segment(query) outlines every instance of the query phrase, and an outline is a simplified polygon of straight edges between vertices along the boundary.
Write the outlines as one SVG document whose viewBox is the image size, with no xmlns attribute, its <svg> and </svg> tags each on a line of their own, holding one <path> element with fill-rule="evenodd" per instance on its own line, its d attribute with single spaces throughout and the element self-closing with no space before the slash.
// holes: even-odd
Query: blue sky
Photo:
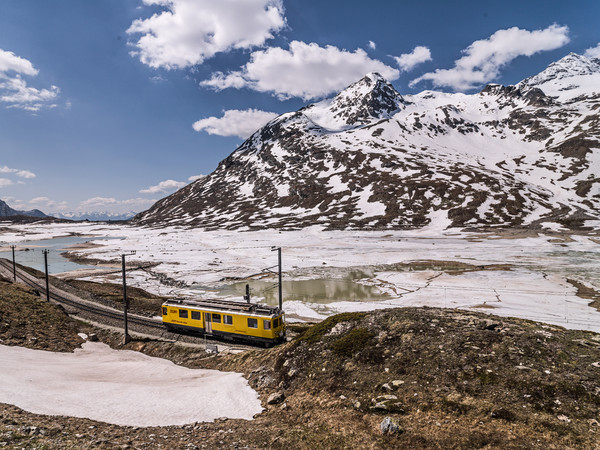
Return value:
<svg viewBox="0 0 600 450">
<path fill-rule="evenodd" d="M 600 57 L 599 1 L 459 1 L 245 0 L 0 0 L 0 198 L 19 209 L 39 208 L 45 211 L 140 211 L 189 182 L 191 177 L 209 173 L 253 131 L 274 116 L 335 93 L 374 69 L 386 76 L 400 93 L 415 93 L 425 89 L 473 93 L 489 82 L 513 84 L 544 69 L 550 63 L 572 52 Z"/>
</svg>

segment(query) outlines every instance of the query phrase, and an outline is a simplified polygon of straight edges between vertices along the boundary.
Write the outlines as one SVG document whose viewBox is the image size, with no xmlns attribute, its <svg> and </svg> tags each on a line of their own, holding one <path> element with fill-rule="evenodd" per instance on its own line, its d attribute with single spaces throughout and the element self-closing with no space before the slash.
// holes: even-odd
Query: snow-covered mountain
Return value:
<svg viewBox="0 0 600 450">
<path fill-rule="evenodd" d="M 278 117 L 250 137 L 209 175 L 165 198 L 134 218 L 135 223 L 150 225 L 177 224 L 215 229 L 296 228 L 319 224 L 329 228 L 389 229 L 426 226 L 535 226 L 559 224 L 571 228 L 593 225 L 600 217 L 600 61 L 571 53 L 542 72 L 513 86 L 488 85 L 479 93 L 471 95 L 429 91 L 403 96 L 378 74 L 369 74 L 334 97 Z"/>
<path fill-rule="evenodd" d="M 13 210 L 8 204 L 1 200 L 0 201 L 0 217 L 19 216 L 24 216 L 41 217 L 39 218 L 48 217 L 41 211 L 36 209 L 27 211 Z"/>
<path fill-rule="evenodd" d="M 600 93 L 600 59 L 591 59 L 571 52 L 569 55 L 558 61 L 549 65 L 547 69 L 536 75 L 528 78 L 516 85 L 523 92 L 527 92 L 535 88 L 539 88 L 547 95 L 553 97 L 562 102 L 566 102 L 576 100 L 581 96 L 585 97 L 595 92 L 596 94 Z"/>
<path fill-rule="evenodd" d="M 75 221 L 82 221 L 86 220 L 91 221 L 113 221 L 128 220 L 135 216 L 136 212 L 120 213 L 110 213 L 106 211 L 104 212 L 79 212 L 57 213 L 53 213 L 52 215 L 57 218 L 67 219 Z"/>
</svg>

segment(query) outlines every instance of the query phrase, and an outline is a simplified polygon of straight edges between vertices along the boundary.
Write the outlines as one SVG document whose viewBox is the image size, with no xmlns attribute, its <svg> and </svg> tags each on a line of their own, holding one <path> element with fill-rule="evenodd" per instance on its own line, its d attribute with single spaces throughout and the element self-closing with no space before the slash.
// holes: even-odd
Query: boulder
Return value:
<svg viewBox="0 0 600 450">
<path fill-rule="evenodd" d="M 269 396 L 267 400 L 267 404 L 272 405 L 282 403 L 285 398 L 285 395 L 281 392 L 275 392 Z"/>
<path fill-rule="evenodd" d="M 398 419 L 387 416 L 383 420 L 380 425 L 381 432 L 384 434 L 400 434 L 404 432 L 404 430 L 401 425 Z"/>
</svg>

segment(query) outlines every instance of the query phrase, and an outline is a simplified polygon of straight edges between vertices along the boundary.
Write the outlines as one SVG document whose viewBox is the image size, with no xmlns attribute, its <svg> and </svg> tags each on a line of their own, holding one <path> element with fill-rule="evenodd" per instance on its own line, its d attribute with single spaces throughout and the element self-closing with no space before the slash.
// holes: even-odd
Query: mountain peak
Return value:
<svg viewBox="0 0 600 450">
<path fill-rule="evenodd" d="M 553 97 L 557 97 L 562 101 L 568 100 L 576 97 L 580 95 L 588 95 L 599 91 L 600 83 L 600 60 L 589 58 L 585 56 L 574 53 L 570 53 L 558 61 L 552 63 L 544 70 L 536 75 L 527 78 L 517 84 L 517 88 L 524 92 L 537 88 L 541 89 L 545 94 Z"/>
<path fill-rule="evenodd" d="M 372 72 L 366 75 L 358 81 L 352 84 L 342 91 L 331 100 L 330 110 L 334 115 L 335 118 L 342 118 L 346 124 L 351 125 L 366 123 L 374 119 L 387 118 L 394 112 L 400 109 L 406 103 L 402 97 L 389 82 L 378 73 Z"/>
</svg>

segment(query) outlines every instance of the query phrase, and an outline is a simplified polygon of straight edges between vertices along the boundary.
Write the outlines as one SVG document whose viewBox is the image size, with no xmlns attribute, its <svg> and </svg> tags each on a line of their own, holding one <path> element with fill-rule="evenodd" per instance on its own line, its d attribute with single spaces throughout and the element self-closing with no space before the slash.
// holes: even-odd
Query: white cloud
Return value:
<svg viewBox="0 0 600 450">
<path fill-rule="evenodd" d="M 190 176 L 188 179 L 189 182 L 193 182 L 206 177 L 206 175 L 196 175 L 194 176 Z"/>
<path fill-rule="evenodd" d="M 88 212 L 92 208 L 100 208 L 105 209 L 107 208 L 116 213 L 119 207 L 126 206 L 127 208 L 139 210 L 156 202 L 156 199 L 139 198 L 132 198 L 124 200 L 118 200 L 112 197 L 94 197 L 84 201 L 79 204 L 79 212 Z"/>
<path fill-rule="evenodd" d="M 28 179 L 35 178 L 36 176 L 33 172 L 26 170 L 20 170 L 16 172 L 16 174 L 17 176 Z"/>
<path fill-rule="evenodd" d="M 424 80 L 430 80 L 436 86 L 446 86 L 456 90 L 470 90 L 495 79 L 499 74 L 501 68 L 519 56 L 530 56 L 538 52 L 552 50 L 561 47 L 569 42 L 568 27 L 554 24 L 543 30 L 528 31 L 514 27 L 497 31 L 487 39 L 479 40 L 472 43 L 467 49 L 463 50 L 464 56 L 456 61 L 453 69 L 438 69 L 433 72 L 427 73 L 411 81 L 411 87 Z"/>
<path fill-rule="evenodd" d="M 416 46 L 411 53 L 403 54 L 398 57 L 394 57 L 397 64 L 401 71 L 406 72 L 410 71 L 417 65 L 427 61 L 431 61 L 431 54 L 429 48 L 422 46 Z"/>
<path fill-rule="evenodd" d="M 247 87 L 259 92 L 269 92 L 281 99 L 297 97 L 307 100 L 323 97 L 343 89 L 369 72 L 378 72 L 389 80 L 398 79 L 399 71 L 377 60 L 371 59 L 364 50 L 360 49 L 351 52 L 332 46 L 321 47 L 315 43 L 308 44 L 298 41 L 292 41 L 289 46 L 289 50 L 275 47 L 253 52 L 250 60 L 241 70 L 224 74 L 220 72 L 214 73 L 211 79 L 200 84 L 219 90 L 232 87 L 237 88 Z"/>
<path fill-rule="evenodd" d="M 162 83 L 167 81 L 167 79 L 159 75 L 158 75 L 150 78 L 150 81 L 157 84 Z"/>
<path fill-rule="evenodd" d="M 159 200 L 157 199 L 147 199 L 141 198 L 137 197 L 139 198 L 128 199 L 120 201 L 119 204 L 124 205 L 128 205 L 133 207 L 133 205 L 140 205 L 149 206 L 157 202 Z"/>
<path fill-rule="evenodd" d="M 51 200 L 47 197 L 36 197 L 29 201 L 30 204 L 38 204 L 42 203 L 45 204 Z"/>
<path fill-rule="evenodd" d="M 9 179 L 5 178 L 0 178 L 0 188 L 2 188 L 13 184 L 13 181 Z"/>
<path fill-rule="evenodd" d="M 58 95 L 60 91 L 57 86 L 53 86 L 49 89 L 38 89 L 27 85 L 26 81 L 22 77 L 22 75 L 31 76 L 36 76 L 38 71 L 29 60 L 18 56 L 11 52 L 0 49 L 0 101 L 8 104 L 8 108 L 17 108 L 32 111 L 37 111 L 45 107 L 55 107 L 56 105 L 51 103 Z"/>
<path fill-rule="evenodd" d="M 210 117 L 196 121 L 193 125 L 194 130 L 199 132 L 203 130 L 209 134 L 223 136 L 237 136 L 243 139 L 248 138 L 251 134 L 274 118 L 278 116 L 278 114 L 270 112 L 253 109 L 245 110 L 229 110 L 225 111 L 222 117 Z"/>
<path fill-rule="evenodd" d="M 0 173 L 14 174 L 15 176 L 27 179 L 35 178 L 37 176 L 32 172 L 27 170 L 23 170 L 7 167 L 9 166 L 0 166 Z M 25 184 L 24 182 L 19 180 L 18 183 L 21 184 Z M 11 183 L 9 184 L 12 184 L 12 180 Z"/>
<path fill-rule="evenodd" d="M 168 193 L 166 192 L 174 191 L 188 184 L 184 182 L 180 182 L 173 180 L 165 180 L 154 186 L 150 186 L 149 188 L 140 190 L 139 192 L 145 194 Z"/>
<path fill-rule="evenodd" d="M 139 57 L 142 63 L 154 68 L 177 69 L 199 64 L 219 52 L 224 52 L 233 49 L 246 49 L 263 45 L 267 39 L 273 38 L 273 33 L 285 27 L 284 9 L 281 0 L 229 0 L 225 1 L 205 0 L 143 0 L 144 4 L 149 6 L 156 5 L 163 6 L 164 10 L 145 19 L 136 19 L 126 32 L 131 35 L 141 35 L 135 44 L 136 50 L 131 54 Z"/>
<path fill-rule="evenodd" d="M 0 73 L 14 72 L 20 74 L 32 76 L 36 76 L 38 74 L 38 70 L 34 68 L 33 64 L 31 62 L 24 58 L 16 56 L 13 52 L 7 51 L 0 49 Z"/>
<path fill-rule="evenodd" d="M 113 205 L 118 202 L 116 198 L 109 197 L 111 198 L 103 197 L 94 197 L 84 201 L 80 204 L 82 208 L 87 208 L 95 206 L 102 206 Z"/>
<path fill-rule="evenodd" d="M 589 58 L 600 58 L 600 43 L 598 43 L 596 47 L 588 48 L 583 55 Z"/>
<path fill-rule="evenodd" d="M 52 200 L 47 197 L 37 197 L 32 199 L 27 203 L 31 206 L 40 209 L 45 209 L 52 208 L 57 211 L 64 211 L 68 206 L 67 201 L 58 201 Z"/>
<path fill-rule="evenodd" d="M 372 41 L 369 41 L 368 44 L 369 48 L 373 50 L 377 49 L 376 48 L 376 43 Z"/>
<path fill-rule="evenodd" d="M 80 203 L 80 206 L 86 208 L 86 207 L 97 206 L 102 206 L 113 205 L 117 203 L 117 201 L 115 198 L 95 197 L 84 201 Z"/>
<path fill-rule="evenodd" d="M 155 203 L 158 199 L 132 198 L 133 199 L 118 200 L 114 198 L 99 197 L 95 197 L 84 201 L 82 201 L 77 209 L 79 213 L 94 211 L 104 211 L 108 210 L 109 212 L 118 213 L 128 212 L 132 210 L 136 211 L 140 211 Z"/>
</svg>

